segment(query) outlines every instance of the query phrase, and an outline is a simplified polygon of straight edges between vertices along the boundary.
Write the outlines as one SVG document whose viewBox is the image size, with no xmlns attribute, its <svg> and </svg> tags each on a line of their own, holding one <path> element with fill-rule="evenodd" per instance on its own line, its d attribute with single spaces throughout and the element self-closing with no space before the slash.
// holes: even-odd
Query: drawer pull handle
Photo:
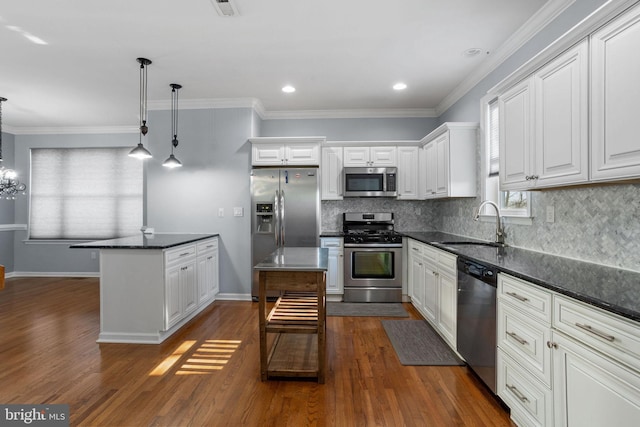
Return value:
<svg viewBox="0 0 640 427">
<path fill-rule="evenodd" d="M 206 248 L 212 248 L 216 245 L 211 244 L 213 245 L 207 245 Z"/>
<path fill-rule="evenodd" d="M 615 337 L 593 328 L 592 326 L 586 324 L 576 323 L 575 322 L 575 326 L 576 326 L 607 341 L 611 342 L 615 341 Z"/>
<path fill-rule="evenodd" d="M 507 330 L 506 334 L 510 336 L 518 342 L 523 345 L 528 345 L 528 342 L 522 338 L 518 336 L 515 332 L 508 332 Z"/>
<path fill-rule="evenodd" d="M 529 299 L 514 292 L 506 292 L 506 294 L 515 298 L 523 302 L 525 302 L 529 301 Z"/>
<path fill-rule="evenodd" d="M 188 252 L 184 253 L 183 253 L 179 255 L 181 257 L 186 256 L 191 254 Z"/>
<path fill-rule="evenodd" d="M 415 251 L 419 251 L 419 249 L 415 247 L 412 247 L 412 250 Z"/>
<path fill-rule="evenodd" d="M 213 259 L 213 256 L 209 256 L 208 258 L 207 256 L 207 260 L 209 260 Z"/>
<path fill-rule="evenodd" d="M 525 396 L 514 386 L 506 384 L 506 386 L 520 401 L 524 402 L 528 402 L 530 400 Z"/>
</svg>

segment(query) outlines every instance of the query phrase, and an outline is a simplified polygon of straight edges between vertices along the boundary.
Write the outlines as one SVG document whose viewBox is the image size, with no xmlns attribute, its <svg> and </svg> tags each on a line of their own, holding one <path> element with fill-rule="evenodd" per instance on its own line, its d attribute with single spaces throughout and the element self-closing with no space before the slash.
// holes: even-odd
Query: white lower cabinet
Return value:
<svg viewBox="0 0 640 427">
<path fill-rule="evenodd" d="M 326 281 L 326 295 L 340 295 L 344 294 L 344 261 L 343 238 L 332 238 L 321 238 L 321 248 L 328 248 L 328 267 Z"/>
<path fill-rule="evenodd" d="M 218 243 L 215 239 L 210 241 L 206 241 L 197 245 L 197 257 L 196 261 L 197 267 L 198 299 L 198 303 L 201 304 L 214 300 L 219 291 L 219 283 L 218 272 L 219 268 L 218 251 Z"/>
<path fill-rule="evenodd" d="M 498 279 L 497 300 L 497 393 L 510 408 L 512 419 L 520 426 L 548 426 L 553 424 L 553 394 L 551 386 L 552 369 L 551 364 L 551 351 L 547 344 L 551 334 L 551 304 L 552 296 L 550 292 L 511 276 L 500 273 Z"/>
<path fill-rule="evenodd" d="M 640 417 L 640 325 L 630 320 L 518 279 L 501 273 L 498 280 L 497 359 L 497 393 L 510 409 L 512 420 L 519 426 L 601 427 L 616 426 L 636 426 Z"/>
<path fill-rule="evenodd" d="M 439 250 L 412 239 L 408 239 L 408 261 L 407 265 L 408 275 L 408 293 L 413 305 L 455 351 L 457 331 L 456 327 L 457 307 L 457 278 L 455 266 L 457 257 L 447 252 Z"/>
</svg>

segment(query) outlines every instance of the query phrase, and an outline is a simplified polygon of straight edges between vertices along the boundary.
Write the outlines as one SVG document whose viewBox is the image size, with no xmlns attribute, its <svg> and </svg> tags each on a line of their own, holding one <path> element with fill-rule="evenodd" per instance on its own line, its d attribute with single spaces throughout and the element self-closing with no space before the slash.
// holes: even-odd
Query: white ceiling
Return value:
<svg viewBox="0 0 640 427">
<path fill-rule="evenodd" d="M 568 0 L 345 0 L 235 0 L 240 16 L 220 17 L 209 0 L 28 0 L 3 0 L 0 10 L 0 95 L 9 99 L 2 105 L 5 130 L 99 127 L 136 127 L 138 122 L 139 72 L 138 56 L 153 60 L 148 69 L 150 109 L 168 106 L 170 83 L 181 83 L 180 109 L 208 105 L 255 105 L 265 117 L 350 115 L 373 116 L 397 115 L 436 116 L 475 78 L 481 77 L 507 52 L 517 30 L 554 8 L 566 7 Z M 283 94 L 280 88 L 288 83 L 298 88 L 294 94 Z M 468 58 L 464 52 L 470 48 L 482 48 L 482 54 Z M 390 87 L 401 80 L 409 87 L 400 93 Z M 31 34 L 47 43 L 37 45 L 27 38 Z"/>
</svg>

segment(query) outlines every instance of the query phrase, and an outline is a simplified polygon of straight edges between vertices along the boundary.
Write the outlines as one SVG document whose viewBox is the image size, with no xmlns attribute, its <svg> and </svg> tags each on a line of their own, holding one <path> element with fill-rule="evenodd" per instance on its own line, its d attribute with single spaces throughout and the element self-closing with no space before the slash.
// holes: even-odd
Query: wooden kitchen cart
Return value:
<svg viewBox="0 0 640 427">
<path fill-rule="evenodd" d="M 325 382 L 326 351 L 326 274 L 328 263 L 328 249 L 318 248 L 288 247 L 278 249 L 254 268 L 259 273 L 259 316 L 261 380 L 265 381 L 272 377 L 316 377 L 319 384 Z M 271 310 L 267 309 L 267 293 L 272 290 L 279 291 L 280 296 Z M 268 334 L 275 334 L 272 345 L 268 346 Z"/>
</svg>

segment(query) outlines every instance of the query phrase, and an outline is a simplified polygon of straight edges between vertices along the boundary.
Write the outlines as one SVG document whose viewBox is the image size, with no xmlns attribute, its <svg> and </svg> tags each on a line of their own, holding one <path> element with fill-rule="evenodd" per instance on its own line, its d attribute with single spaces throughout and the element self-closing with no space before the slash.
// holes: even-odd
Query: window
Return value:
<svg viewBox="0 0 640 427">
<path fill-rule="evenodd" d="M 483 119 L 484 129 L 483 133 L 484 149 L 483 176 L 485 177 L 484 184 L 484 200 L 490 200 L 495 202 L 500 208 L 502 215 L 506 217 L 513 217 L 530 218 L 530 197 L 528 192 L 516 191 L 499 191 L 499 168 L 500 164 L 499 155 L 499 112 L 497 98 L 493 97 L 483 98 Z M 494 211 L 490 209 L 486 209 L 483 215 L 495 215 Z"/>
<path fill-rule="evenodd" d="M 29 239 L 106 239 L 131 235 L 139 231 L 142 225 L 143 187 L 143 163 L 127 155 L 130 147 L 120 148 L 41 148 L 31 150 L 31 173 L 29 235 Z"/>
</svg>

